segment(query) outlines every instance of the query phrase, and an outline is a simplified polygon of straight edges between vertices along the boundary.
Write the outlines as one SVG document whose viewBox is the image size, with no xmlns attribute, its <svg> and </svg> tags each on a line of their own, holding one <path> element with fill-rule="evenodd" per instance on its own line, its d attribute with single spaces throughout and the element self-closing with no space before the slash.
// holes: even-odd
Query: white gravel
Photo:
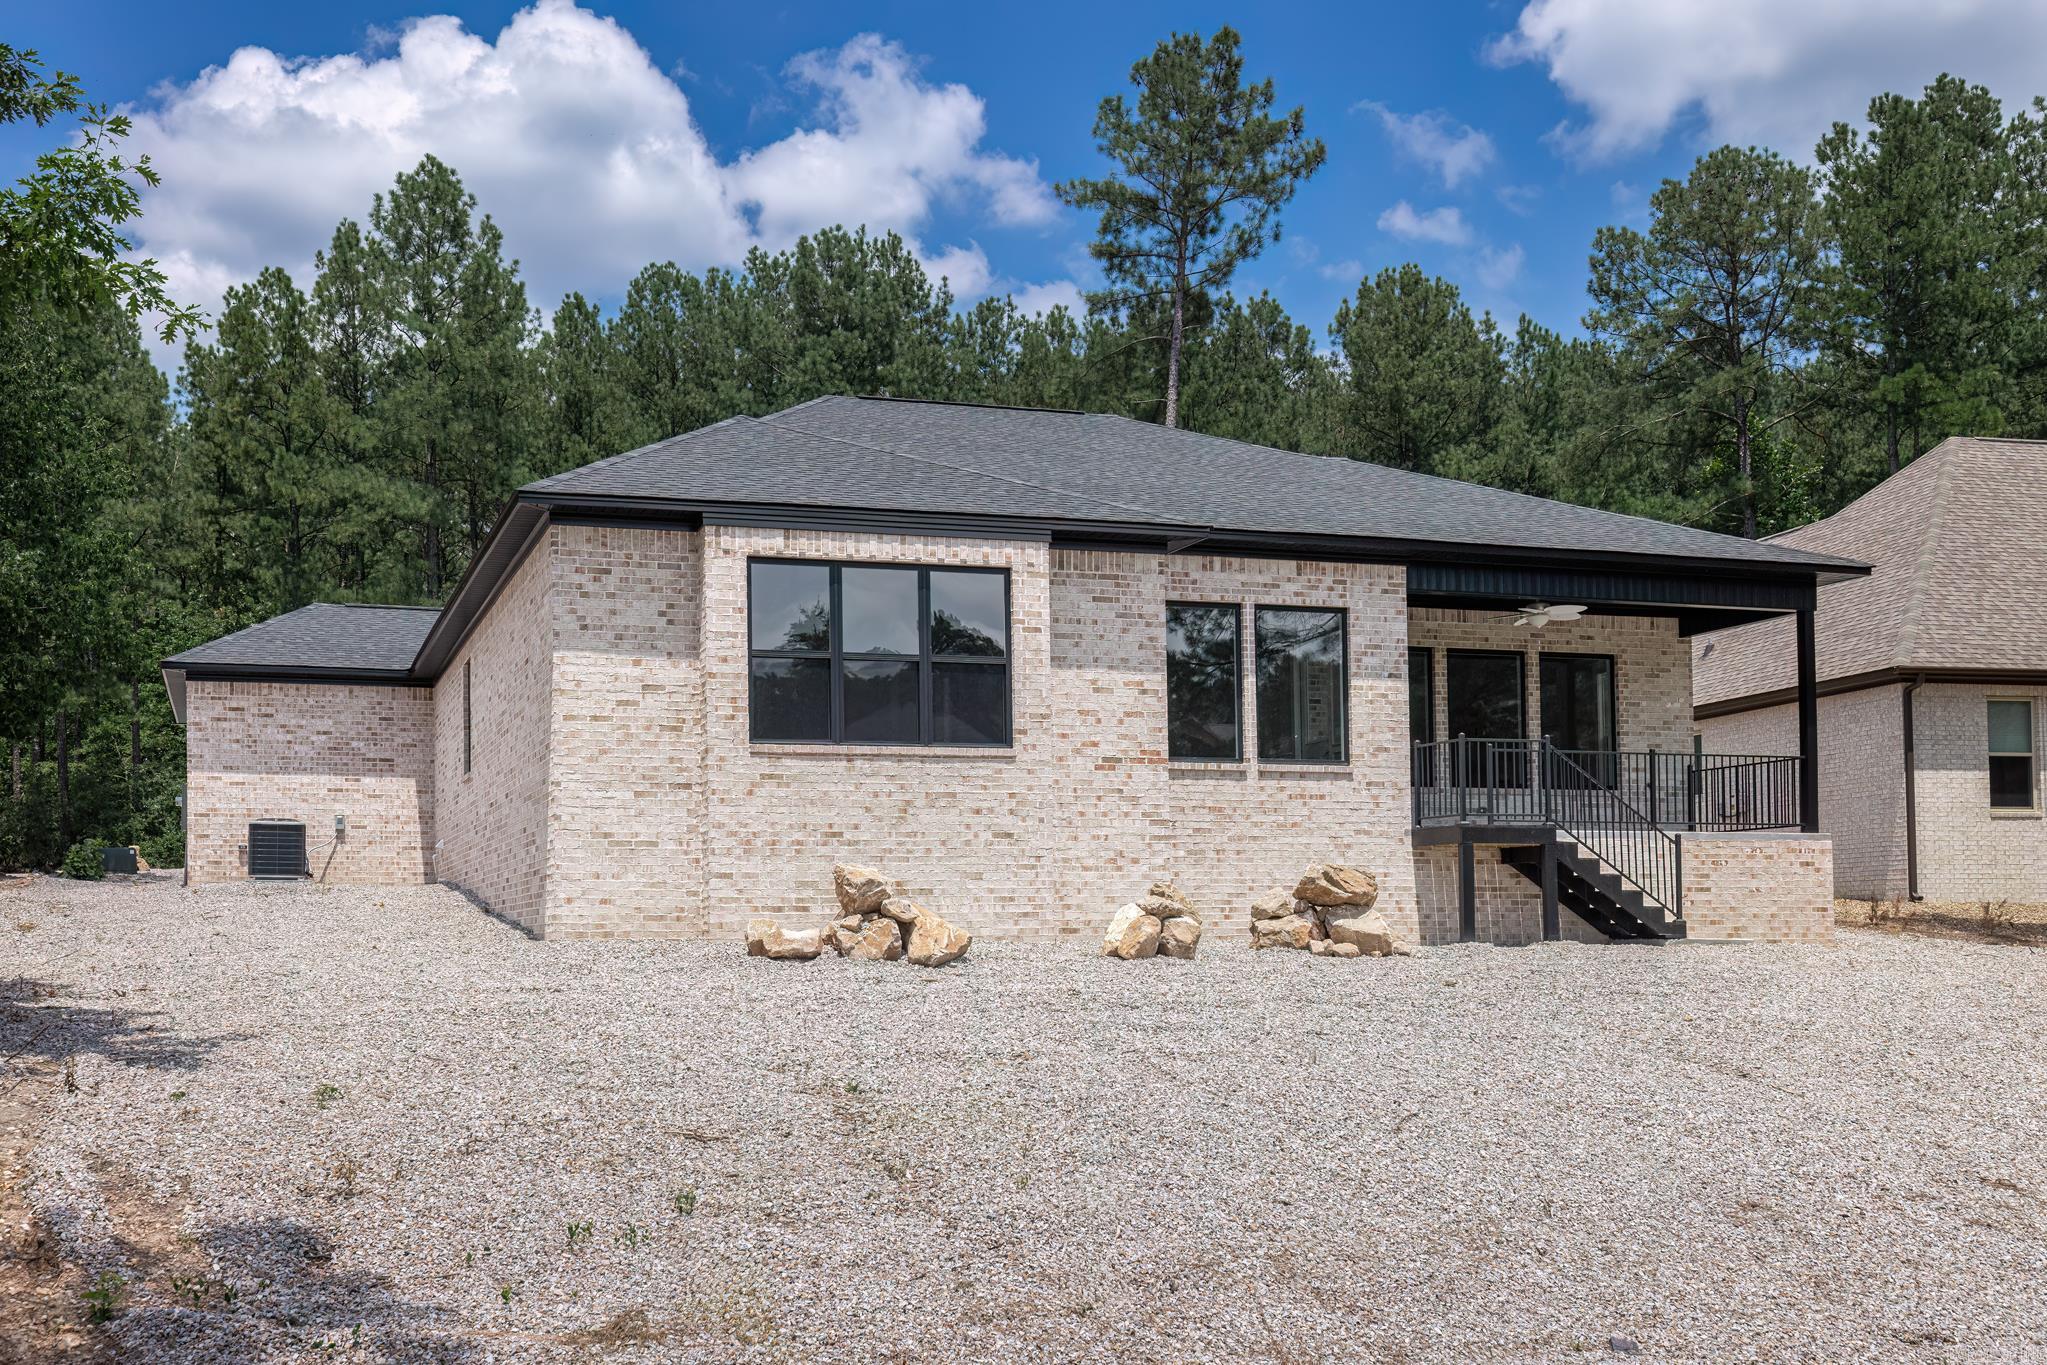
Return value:
<svg viewBox="0 0 2047 1365">
<path fill-rule="evenodd" d="M 2047 1350 L 2047 961 L 2039 950 L 1845 933 L 1837 949 L 1592 946 L 1430 949 L 1408 960 L 1346 962 L 1207 942 L 1197 963 L 1104 961 L 1079 942 L 1054 948 L 979 943 L 957 967 L 749 960 L 738 946 L 531 942 L 450 892 L 38 882 L 0 896 L 1 1055 L 61 1008 L 68 1021 L 33 1045 L 75 1058 L 77 1092 L 58 1090 L 28 1194 L 85 1265 L 144 1267 L 113 1332 L 123 1355 L 149 1360 L 1161 1359 L 1600 1360 L 1629 1337 L 1645 1359 L 2039 1359 Z M 207 1264 L 204 1286 L 124 1251 L 122 1191 L 146 1191 Z"/>
</svg>

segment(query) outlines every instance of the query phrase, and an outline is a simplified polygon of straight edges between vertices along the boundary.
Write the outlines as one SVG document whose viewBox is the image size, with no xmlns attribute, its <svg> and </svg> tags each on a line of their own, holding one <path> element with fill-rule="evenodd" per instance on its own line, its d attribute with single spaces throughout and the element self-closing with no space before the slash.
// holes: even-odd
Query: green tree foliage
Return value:
<svg viewBox="0 0 2047 1365">
<path fill-rule="evenodd" d="M 177 304 L 166 293 L 164 275 L 154 260 L 129 260 L 130 243 L 120 226 L 138 216 L 140 187 L 159 183 L 148 157 L 126 159 L 118 149 L 133 127 L 129 119 L 87 101 L 76 77 L 60 71 L 45 76 L 39 54 L 0 44 L 0 125 L 27 120 L 42 128 L 63 116 L 76 115 L 74 139 L 37 157 L 35 172 L 11 187 L 0 188 L 0 310 L 15 312 L 38 301 L 70 309 L 114 302 L 134 317 L 148 310 L 161 314 L 161 337 L 167 342 L 192 332 L 203 321 L 195 309 Z"/>
<path fill-rule="evenodd" d="M 1752 448 L 1755 435 L 1799 414 L 1799 404 L 1786 398 L 1796 363 L 1816 333 L 1811 309 L 1823 241 L 1811 175 L 1770 152 L 1722 147 L 1702 157 L 1685 181 L 1667 180 L 1651 198 L 1652 223 L 1646 234 L 1624 226 L 1603 228 L 1595 235 L 1589 291 L 1594 303 L 1587 327 L 1634 353 L 1649 395 L 1676 413 L 1705 416 L 1724 426 L 1733 445 L 1742 535 L 1757 534 Z"/>
<path fill-rule="evenodd" d="M 1178 426 L 1182 360 L 1190 297 L 1225 289 L 1237 268 L 1279 235 L 1278 211 L 1326 159 L 1324 144 L 1306 136 L 1302 107 L 1275 118 L 1273 82 L 1244 84 L 1238 34 L 1225 26 L 1205 43 L 1198 34 L 1175 34 L 1131 68 L 1131 81 L 1138 93 L 1134 111 L 1121 93 L 1102 100 L 1093 128 L 1098 147 L 1118 171 L 1107 178 L 1069 180 L 1056 188 L 1065 203 L 1101 211 L 1097 237 L 1090 248 L 1110 286 L 1090 302 L 1119 318 L 1136 304 L 1164 302 L 1164 425 Z"/>
<path fill-rule="evenodd" d="M 1346 372 L 1341 410 L 1346 454 L 1378 463 L 1430 473 L 1471 465 L 1501 417 L 1505 371 L 1502 341 L 1489 315 L 1474 318 L 1454 283 L 1428 276 L 1411 263 L 1361 282 L 1353 299 L 1340 305 L 1330 332 L 1344 355 Z"/>
<path fill-rule="evenodd" d="M 1998 102 L 1985 89 L 1943 74 L 1917 99 L 1886 93 L 1868 105 L 1868 133 L 1839 122 L 1818 147 L 1832 251 L 1822 290 L 1827 354 L 1838 362 L 1836 397 L 1854 411 L 1874 415 L 1881 428 L 1887 473 L 1949 433 L 1999 430 L 2000 390 L 2025 254 L 2007 251 L 2024 204 L 2016 190 L 2013 150 Z"/>
</svg>

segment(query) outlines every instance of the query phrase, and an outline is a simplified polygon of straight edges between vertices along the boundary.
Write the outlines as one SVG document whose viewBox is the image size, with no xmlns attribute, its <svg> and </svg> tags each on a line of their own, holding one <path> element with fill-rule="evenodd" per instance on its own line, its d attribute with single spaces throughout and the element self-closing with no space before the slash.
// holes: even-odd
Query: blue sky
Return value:
<svg viewBox="0 0 2047 1365">
<path fill-rule="evenodd" d="M 1172 29 L 1239 27 L 1250 74 L 1274 78 L 1283 105 L 1302 103 L 1330 158 L 1285 215 L 1286 239 L 1241 273 L 1238 292 L 1269 289 L 1318 334 L 1361 275 L 1411 259 L 1458 282 L 1475 306 L 1571 329 L 1584 310 L 1585 257 L 1596 226 L 1645 219 L 1647 192 L 1716 141 L 1761 142 L 1803 159 L 1830 119 L 1856 119 L 1870 95 L 1956 69 L 2016 104 L 2047 86 L 2047 6 L 2010 0 L 1962 0 L 1937 8 L 1903 0 L 1531 0 L 1469 5 L 855 5 L 515 4 L 383 0 L 349 6 L 100 4 L 17 10 L 4 36 L 79 74 L 95 97 L 130 105 L 168 183 L 148 199 L 139 237 L 186 295 L 210 306 L 224 286 L 275 263 L 302 275 L 340 214 L 364 215 L 370 193 L 427 149 L 452 161 L 502 224 L 542 307 L 569 288 L 614 301 L 634 268 L 660 256 L 700 269 L 831 221 L 862 220 L 903 231 L 967 296 L 1006 288 L 1039 305 L 1086 287 L 1089 219 L 1051 202 L 1051 182 L 1101 170 L 1089 133 L 1095 103 L 1125 86 L 1129 65 Z M 0 129 L 0 157 L 19 172 L 51 134 Z"/>
</svg>

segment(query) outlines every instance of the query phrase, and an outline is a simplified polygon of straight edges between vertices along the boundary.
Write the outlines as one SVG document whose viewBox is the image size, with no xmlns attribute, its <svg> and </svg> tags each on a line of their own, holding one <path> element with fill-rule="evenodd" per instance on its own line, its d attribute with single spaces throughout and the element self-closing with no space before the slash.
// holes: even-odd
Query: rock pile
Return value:
<svg viewBox="0 0 2047 1365">
<path fill-rule="evenodd" d="M 964 956 L 973 941 L 968 933 L 900 893 L 879 871 L 865 867 L 841 864 L 833 867 L 834 886 L 841 912 L 821 937 L 841 956 L 868 961 L 904 960 L 925 967 L 943 966 Z M 749 927 L 749 952 L 753 952 L 753 930 Z"/>
<path fill-rule="evenodd" d="M 1160 956 L 1190 961 L 1196 954 L 1203 927 L 1196 909 L 1188 898 L 1169 882 L 1154 883 L 1145 897 L 1120 907 L 1111 919 L 1103 942 L 1103 954 L 1127 960 Z"/>
<path fill-rule="evenodd" d="M 1251 935 L 1253 948 L 1286 948 L 1308 951 L 1317 956 L 1346 958 L 1408 955 L 1410 948 L 1395 938 L 1383 915 L 1374 908 L 1378 893 L 1377 880 L 1368 872 L 1338 865 L 1318 864 L 1308 869 L 1291 891 L 1277 886 L 1257 899 L 1251 907 Z"/>
</svg>

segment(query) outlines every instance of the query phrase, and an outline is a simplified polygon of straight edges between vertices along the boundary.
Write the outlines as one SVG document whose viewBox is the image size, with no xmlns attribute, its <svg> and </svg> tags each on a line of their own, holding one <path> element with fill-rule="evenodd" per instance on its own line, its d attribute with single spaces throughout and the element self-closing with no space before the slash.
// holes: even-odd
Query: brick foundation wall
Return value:
<svg viewBox="0 0 2047 1365">
<path fill-rule="evenodd" d="M 1541 893 L 1539 887 L 1503 862 L 1496 847 L 1474 847 L 1476 929 L 1478 941 L 1498 946 L 1522 946 L 1541 942 Z M 1414 862 L 1420 914 L 1419 941 L 1426 944 L 1455 943 L 1459 936 L 1460 900 L 1457 848 L 1450 846 L 1430 846 L 1415 849 Z M 1607 937 L 1575 915 L 1568 907 L 1560 906 L 1559 925 L 1564 941 L 1604 944 Z"/>
<path fill-rule="evenodd" d="M 1820 780 L 1820 825 L 1832 839 L 1836 895 L 1860 899 L 1887 899 L 1907 894 L 1901 688 L 1889 686 L 1819 698 Z M 1798 753 L 1796 706 L 1788 704 L 1698 721 L 1696 727 L 1708 754 L 1789 755 Z M 1927 788 L 1927 759 L 1922 736 L 1920 784 L 1922 816 Z"/>
<path fill-rule="evenodd" d="M 552 636 L 549 605 L 554 591 L 554 535 L 551 529 L 520 566 L 437 681 L 433 693 L 436 788 L 439 800 L 437 878 L 467 891 L 498 913 L 537 934 L 544 930 L 545 870 L 551 833 L 546 784 L 551 767 Z M 463 677 L 469 669 L 471 770 L 463 770 Z"/>
<path fill-rule="evenodd" d="M 431 880 L 428 852 L 435 820 L 431 694 L 418 688 L 192 680 L 187 682 L 187 880 L 193 884 L 246 879 L 247 825 L 254 820 L 294 820 L 306 825 L 308 859 L 314 879 L 330 883 L 399 884 Z M 346 817 L 346 833 L 334 840 L 335 815 Z"/>
<path fill-rule="evenodd" d="M 1684 877 L 1683 908 L 1690 940 L 1743 940 L 1774 943 L 1832 943 L 1833 931 L 1833 873 L 1831 840 L 1824 836 L 1760 834 L 1689 834 L 1681 836 Z"/>
</svg>

